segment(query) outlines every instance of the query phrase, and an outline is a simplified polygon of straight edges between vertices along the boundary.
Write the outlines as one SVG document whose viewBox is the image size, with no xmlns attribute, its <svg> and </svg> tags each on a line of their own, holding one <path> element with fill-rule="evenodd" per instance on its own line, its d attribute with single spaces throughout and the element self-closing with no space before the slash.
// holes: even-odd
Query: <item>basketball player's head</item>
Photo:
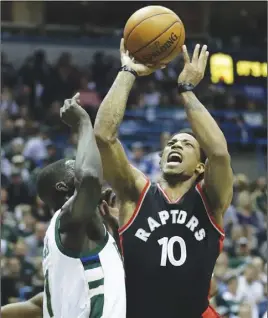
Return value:
<svg viewBox="0 0 268 318">
<path fill-rule="evenodd" d="M 74 170 L 75 160 L 63 159 L 48 165 L 39 173 L 37 181 L 37 191 L 40 198 L 50 207 L 55 210 L 60 209 L 65 202 L 73 195 L 75 190 L 74 177 Z"/>
<path fill-rule="evenodd" d="M 161 159 L 160 164 L 163 175 L 165 179 L 175 182 L 180 181 L 185 181 L 192 178 L 193 181 L 198 181 L 203 178 L 204 169 L 206 157 L 197 140 L 191 130 L 185 130 L 180 132 L 173 135 L 168 142 L 161 154 Z"/>
<path fill-rule="evenodd" d="M 42 201 L 43 201 L 53 209 L 58 211 L 68 199 L 74 194 L 75 188 L 74 178 L 75 174 L 74 171 L 75 161 L 67 159 L 62 159 L 51 164 L 42 169 L 38 176 L 37 183 L 37 188 L 38 194 Z M 118 218 L 119 212 L 116 201 L 116 197 L 111 188 L 103 190 L 101 197 L 99 205 L 99 210 L 102 217 L 103 217 L 104 223 L 113 228 L 116 227 Z"/>
</svg>

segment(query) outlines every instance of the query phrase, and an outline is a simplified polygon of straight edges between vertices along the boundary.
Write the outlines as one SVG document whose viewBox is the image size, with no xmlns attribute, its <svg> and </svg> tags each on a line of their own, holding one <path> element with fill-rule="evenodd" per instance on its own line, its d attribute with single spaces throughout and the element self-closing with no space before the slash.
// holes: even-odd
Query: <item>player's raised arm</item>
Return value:
<svg viewBox="0 0 268 318">
<path fill-rule="evenodd" d="M 103 177 L 102 167 L 100 154 L 97 146 L 93 129 L 89 116 L 86 112 L 78 103 L 79 93 L 70 100 L 66 100 L 63 107 L 61 109 L 61 118 L 69 126 L 78 130 L 78 144 L 74 170 L 75 178 L 75 195 L 71 198 L 72 202 L 67 201 L 63 208 L 63 211 L 67 205 L 69 210 L 61 215 L 61 230 L 77 228 L 79 231 L 84 224 L 86 227 L 96 219 L 96 214 L 97 208 L 101 195 L 101 189 Z M 100 221 L 99 223 L 100 235 L 103 235 L 103 228 Z M 64 184 L 60 183 L 58 187 L 64 187 Z"/>
<path fill-rule="evenodd" d="M 15 303 L 6 305 L 1 308 L 1 318 L 39 318 L 43 317 L 43 312 L 42 308 L 43 306 L 43 293 L 38 294 L 27 301 L 23 302 Z"/>
<path fill-rule="evenodd" d="M 201 147 L 204 151 L 208 159 L 205 166 L 204 185 L 204 190 L 215 213 L 219 215 L 224 212 L 230 203 L 232 198 L 233 180 L 233 176 L 230 161 L 230 157 L 227 146 L 227 143 L 223 134 L 216 122 L 204 106 L 200 102 L 191 90 L 200 82 L 204 75 L 209 53 L 205 44 L 200 51 L 199 43 L 195 48 L 192 59 L 190 60 L 186 47 L 187 46 L 183 46 L 183 52 L 185 64 L 184 68 L 178 78 L 178 83 L 184 106 L 192 129 Z"/>
<path fill-rule="evenodd" d="M 117 138 L 118 129 L 123 119 L 129 94 L 135 80 L 136 76 L 141 76 L 148 75 L 155 70 L 134 62 L 125 50 L 123 41 L 122 39 L 120 48 L 122 67 L 113 84 L 100 106 L 96 119 L 94 129 L 97 141 L 101 154 L 104 172 L 104 177 L 116 192 L 120 200 L 126 201 L 127 200 L 136 201 L 140 191 L 146 183 L 146 181 L 141 172 L 131 167 L 129 163 L 123 148 Z"/>
</svg>

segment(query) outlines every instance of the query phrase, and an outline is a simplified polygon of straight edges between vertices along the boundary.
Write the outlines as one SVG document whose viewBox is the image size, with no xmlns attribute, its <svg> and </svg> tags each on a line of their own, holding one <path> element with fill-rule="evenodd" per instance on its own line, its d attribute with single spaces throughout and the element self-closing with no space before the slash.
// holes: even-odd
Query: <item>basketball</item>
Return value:
<svg viewBox="0 0 268 318">
<path fill-rule="evenodd" d="M 156 65 L 157 64 L 166 64 L 171 61 L 180 53 L 185 40 L 185 31 L 184 26 L 180 18 L 171 10 L 162 6 L 147 6 L 135 12 L 128 20 L 124 29 L 124 37 L 125 47 L 135 59 L 137 62 Z"/>
</svg>

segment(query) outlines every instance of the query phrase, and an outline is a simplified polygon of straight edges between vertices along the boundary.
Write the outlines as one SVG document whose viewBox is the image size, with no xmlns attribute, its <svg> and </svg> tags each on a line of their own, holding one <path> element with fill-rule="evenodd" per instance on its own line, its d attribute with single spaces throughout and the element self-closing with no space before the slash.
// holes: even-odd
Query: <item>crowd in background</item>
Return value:
<svg viewBox="0 0 268 318">
<path fill-rule="evenodd" d="M 92 64 L 80 69 L 72 63 L 72 56 L 65 52 L 53 66 L 48 63 L 44 52 L 38 51 L 28 57 L 20 69 L 15 69 L 3 53 L 1 63 L 2 89 L 0 106 L 2 133 L 1 164 L 1 217 L 2 233 L 1 238 L 2 304 L 28 298 L 43 290 L 42 255 L 43 239 L 52 213 L 37 196 L 35 186 L 36 175 L 42 167 L 63 157 L 74 158 L 76 152 L 77 134 L 72 132 L 60 121 L 59 110 L 64 99 L 71 97 L 76 91 L 80 91 L 81 102 L 88 111 L 93 121 L 100 103 L 107 92 L 120 66 L 119 60 L 102 53 L 97 53 Z M 226 236 L 223 253 L 218 258 L 214 273 L 218 288 L 217 296 L 213 298 L 213 303 L 224 318 L 261 318 L 267 308 L 267 265 L 266 261 L 267 245 L 266 229 L 267 225 L 267 184 L 264 176 L 251 183 L 245 175 L 236 175 L 234 182 L 234 199 L 225 216 L 224 225 Z M 176 90 L 176 79 L 181 65 L 171 63 L 165 70 L 157 71 L 153 77 L 138 80 L 130 94 L 127 108 L 133 110 L 148 107 L 173 107 L 180 104 Z M 242 118 L 250 123 L 263 124 L 265 119 L 262 113 L 266 104 L 257 100 L 249 100 L 242 94 L 231 88 L 209 85 L 206 78 L 198 89 L 198 95 L 208 109 L 223 108 L 233 110 L 246 109 L 253 114 L 250 119 Z M 134 143 L 131 149 L 126 149 L 128 156 L 132 163 L 156 181 L 159 174 L 159 152 L 169 137 L 169 132 L 164 132 L 159 141 L 159 151 L 146 153 L 139 141 Z"/>
</svg>

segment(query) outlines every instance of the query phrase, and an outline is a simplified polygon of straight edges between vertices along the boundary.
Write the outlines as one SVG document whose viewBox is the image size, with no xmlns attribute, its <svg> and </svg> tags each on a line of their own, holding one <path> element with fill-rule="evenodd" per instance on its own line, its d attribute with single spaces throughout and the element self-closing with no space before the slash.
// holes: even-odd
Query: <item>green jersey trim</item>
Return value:
<svg viewBox="0 0 268 318">
<path fill-rule="evenodd" d="M 105 236 L 103 242 L 100 244 L 95 248 L 91 250 L 89 249 L 86 251 L 79 253 L 77 253 L 63 246 L 61 242 L 60 233 L 59 228 L 60 230 L 60 214 L 56 217 L 55 226 L 55 238 L 56 244 L 61 253 L 66 256 L 73 258 L 78 258 L 90 256 L 95 255 L 100 253 L 103 248 L 104 248 L 108 241 L 109 237 L 108 231 L 105 228 Z"/>
</svg>

